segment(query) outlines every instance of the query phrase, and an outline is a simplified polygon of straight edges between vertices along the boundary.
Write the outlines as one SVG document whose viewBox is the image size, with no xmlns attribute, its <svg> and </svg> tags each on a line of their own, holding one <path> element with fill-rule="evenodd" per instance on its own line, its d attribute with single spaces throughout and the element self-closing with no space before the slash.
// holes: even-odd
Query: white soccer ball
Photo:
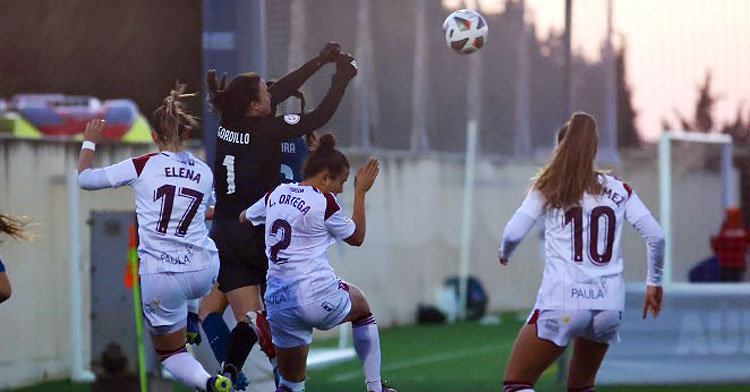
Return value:
<svg viewBox="0 0 750 392">
<path fill-rule="evenodd" d="M 444 35 L 447 46 L 462 54 L 468 54 L 473 53 L 481 49 L 486 42 L 488 33 L 488 27 L 486 21 L 480 13 L 472 10 L 462 9 L 453 12 L 446 18 L 443 24 Z"/>
</svg>

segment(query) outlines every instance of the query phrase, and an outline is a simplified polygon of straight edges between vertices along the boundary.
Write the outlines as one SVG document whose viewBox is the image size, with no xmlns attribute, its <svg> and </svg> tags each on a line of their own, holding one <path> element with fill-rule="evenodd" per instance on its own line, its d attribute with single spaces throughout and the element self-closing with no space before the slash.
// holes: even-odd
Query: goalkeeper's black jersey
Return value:
<svg viewBox="0 0 750 392">
<path fill-rule="evenodd" d="M 281 142 L 292 140 L 321 127 L 328 122 L 338 106 L 349 81 L 334 78 L 330 88 L 318 107 L 312 112 L 305 114 L 288 114 L 279 116 L 257 117 L 246 117 L 238 123 L 233 123 L 223 120 L 218 130 L 214 169 L 216 200 L 214 220 L 237 220 L 240 211 L 250 206 L 280 182 Z M 319 67 L 313 60 L 273 84 L 270 89 L 272 109 L 298 89 Z"/>
</svg>

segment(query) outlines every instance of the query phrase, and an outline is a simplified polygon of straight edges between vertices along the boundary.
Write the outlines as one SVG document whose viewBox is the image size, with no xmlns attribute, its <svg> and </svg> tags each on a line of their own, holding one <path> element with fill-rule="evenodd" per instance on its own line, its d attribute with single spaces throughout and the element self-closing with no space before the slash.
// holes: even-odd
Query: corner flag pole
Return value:
<svg viewBox="0 0 750 392">
<path fill-rule="evenodd" d="M 139 262 L 137 252 L 137 239 L 135 230 L 135 226 L 130 224 L 130 238 L 128 252 L 128 274 L 132 279 L 133 300 L 136 329 L 137 348 L 138 356 L 138 366 L 141 392 L 148 392 L 145 356 L 145 347 L 143 337 L 143 319 L 141 305 L 141 296 L 139 284 L 138 265 Z"/>
</svg>

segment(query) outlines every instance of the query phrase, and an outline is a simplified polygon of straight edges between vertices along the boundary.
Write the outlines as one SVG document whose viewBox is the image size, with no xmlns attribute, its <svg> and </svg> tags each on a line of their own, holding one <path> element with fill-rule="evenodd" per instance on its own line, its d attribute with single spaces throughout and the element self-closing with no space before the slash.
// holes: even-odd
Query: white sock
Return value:
<svg viewBox="0 0 750 392">
<path fill-rule="evenodd" d="M 286 380 L 282 377 L 281 378 L 279 384 L 281 386 L 285 386 L 291 390 L 293 392 L 304 392 L 305 390 L 305 381 L 297 382 L 293 382 Z"/>
<path fill-rule="evenodd" d="M 371 316 L 365 319 L 353 322 L 352 326 L 354 347 L 362 363 L 368 391 L 375 392 L 382 392 L 381 373 L 381 353 L 378 329 L 374 317 Z"/>
<path fill-rule="evenodd" d="M 206 389 L 206 384 L 210 376 L 196 359 L 190 354 L 186 352 L 180 352 L 165 359 L 161 362 L 165 369 L 171 373 L 176 379 L 189 387 L 196 388 L 202 391 Z"/>
</svg>

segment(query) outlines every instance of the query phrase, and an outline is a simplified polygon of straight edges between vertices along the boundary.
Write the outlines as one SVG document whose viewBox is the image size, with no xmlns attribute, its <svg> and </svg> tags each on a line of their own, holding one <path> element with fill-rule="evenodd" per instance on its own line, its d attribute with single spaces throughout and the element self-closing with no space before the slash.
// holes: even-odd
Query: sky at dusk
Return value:
<svg viewBox="0 0 750 392">
<path fill-rule="evenodd" d="M 662 120 L 667 120 L 674 127 L 678 126 L 675 110 L 692 119 L 699 86 L 703 83 L 707 70 L 711 70 L 713 78 L 712 89 L 718 100 L 715 106 L 715 118 L 720 125 L 735 119 L 739 107 L 743 108 L 744 118 L 750 117 L 750 0 L 613 0 L 614 45 L 627 45 L 627 64 L 628 81 L 634 90 L 633 102 L 638 112 L 638 126 L 644 139 L 656 140 L 662 128 Z M 607 27 L 607 0 L 573 0 L 573 26 L 572 49 L 596 60 Z M 564 0 L 526 0 L 528 21 L 535 22 L 540 38 L 549 36 L 550 31 L 562 31 L 564 24 Z M 477 7 L 483 13 L 502 12 L 506 0 L 443 0 L 447 7 Z"/>
</svg>

